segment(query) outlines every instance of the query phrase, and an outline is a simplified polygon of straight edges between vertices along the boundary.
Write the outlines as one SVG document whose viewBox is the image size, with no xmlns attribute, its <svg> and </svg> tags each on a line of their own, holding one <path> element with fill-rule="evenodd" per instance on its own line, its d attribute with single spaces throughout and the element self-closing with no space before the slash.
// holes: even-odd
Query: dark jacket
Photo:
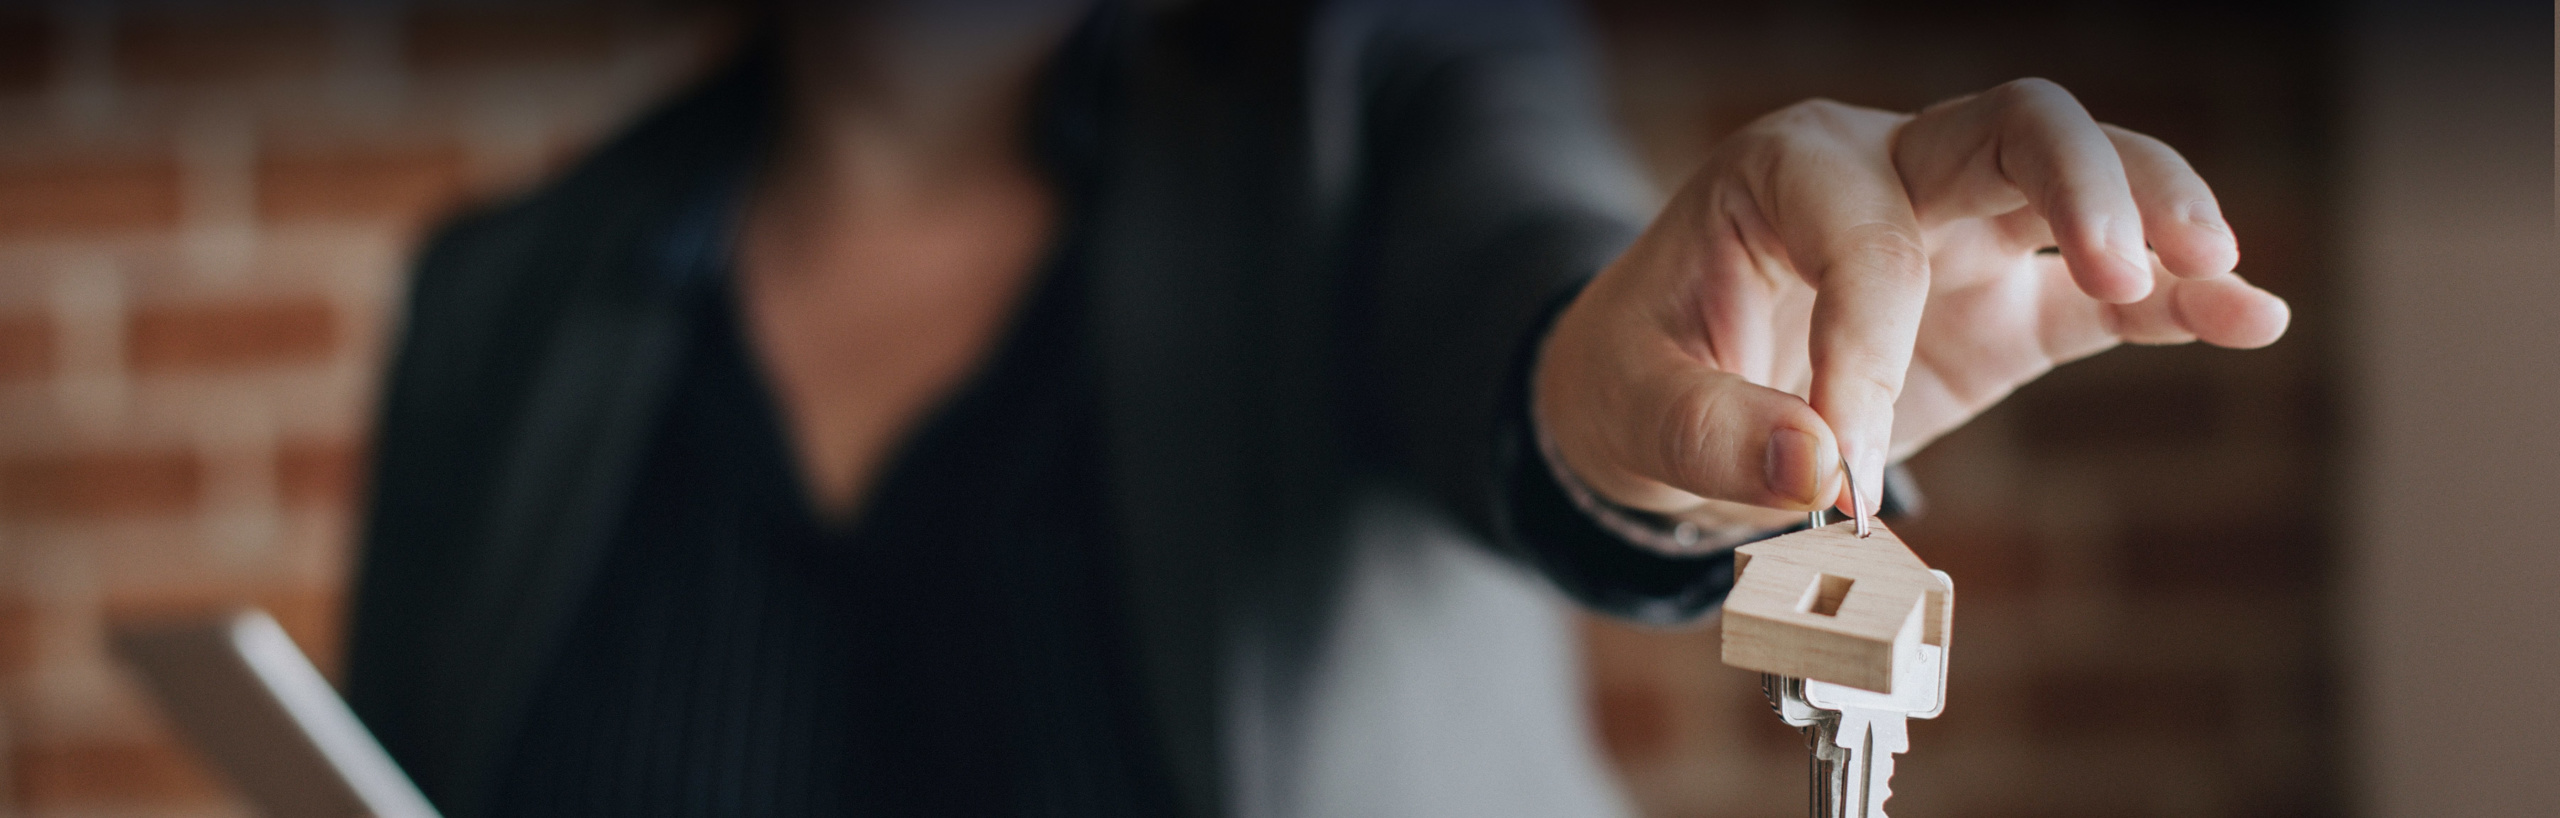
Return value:
<svg viewBox="0 0 2560 818">
<path fill-rule="evenodd" d="M 1617 613 L 1664 620 L 1703 612 L 1729 584 L 1729 557 L 1671 560 L 1636 551 L 1576 522 L 1557 527 L 1554 491 L 1521 430 L 1526 354 L 1555 307 L 1621 250 L 1641 224 L 1645 196 L 1612 139 L 1573 19 L 1541 5 L 1342 6 L 1313 11 L 1200 3 L 1155 16 L 1120 14 L 1096 59 L 1060 68 L 1058 87 L 1093 95 L 1096 172 L 1084 229 L 1108 477 L 1146 702 L 1183 807 L 1190 814 L 1558 814 L 1615 808 L 1582 734 L 1566 625 L 1528 576 Z M 478 815 L 544 662 L 616 522 L 686 341 L 666 255 L 696 246 L 680 210 L 754 149 L 776 106 L 773 90 L 728 75 L 661 109 L 531 196 L 446 227 L 420 259 L 382 414 L 348 673 L 351 704 L 447 815 Z"/>
</svg>

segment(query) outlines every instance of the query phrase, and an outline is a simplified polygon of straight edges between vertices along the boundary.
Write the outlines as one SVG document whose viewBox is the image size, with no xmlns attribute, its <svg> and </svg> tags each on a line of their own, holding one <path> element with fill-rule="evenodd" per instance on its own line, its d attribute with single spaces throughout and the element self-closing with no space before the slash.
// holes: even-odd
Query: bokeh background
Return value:
<svg viewBox="0 0 2560 818">
<path fill-rule="evenodd" d="M 1923 558 L 1954 576 L 1958 599 L 1948 712 L 1914 726 L 1891 801 L 1895 816 L 2301 816 L 2340 812 L 2331 665 L 2322 615 L 2332 547 L 2335 277 L 2330 247 L 2337 11 L 2314 4 L 1698 3 L 1621 0 L 1598 5 L 1624 129 L 1667 186 L 1717 139 L 1765 112 L 1811 96 L 1907 111 L 2025 75 L 2051 78 L 2072 91 L 2097 118 L 2154 135 L 2177 147 L 2213 186 L 2242 245 L 2242 273 L 2295 305 L 2288 336 L 2270 349 L 2122 348 L 2056 371 L 1916 457 L 1911 465 L 1929 508 L 1899 531 Z M 1756 677 L 1721 665 L 1714 631 L 1654 634 L 1596 620 L 1585 626 L 1598 734 L 1648 813 L 1664 816 L 1792 816 L 1803 811 L 1804 740 L 1770 716 Z"/>
<path fill-rule="evenodd" d="M 421 3 L 76 3 L 0 6 L 0 761 L 0 816 L 231 816 L 244 810 L 184 749 L 103 648 L 109 620 L 251 604 L 267 607 L 326 669 L 335 666 L 371 400 L 409 252 L 438 217 L 539 181 L 636 109 L 716 59 L 735 21 L 697 4 Z M 1752 3 L 1609 0 L 1594 6 L 1618 112 L 1638 153 L 1666 187 L 1739 124 L 1804 96 L 1907 109 L 2019 76 L 2048 76 L 2075 90 L 2098 117 L 2167 138 L 2215 184 L 2244 249 L 2243 272 L 2296 305 L 2294 331 L 2270 350 L 2123 349 L 2058 372 L 1931 449 L 1914 463 L 1930 509 L 1901 532 L 1960 588 L 1952 703 L 1944 718 L 1917 725 L 1893 806 L 1900 816 L 2304 816 L 2355 813 L 2338 624 L 2348 342 L 2342 323 L 2342 123 L 2355 109 L 2341 13 L 2313 3 Z M 1755 676 L 1721 666 L 1712 629 L 1665 632 L 1591 620 L 1584 627 L 1593 729 L 1640 808 L 1654 816 L 1795 815 L 1803 809 L 1803 743 L 1765 710 Z"/>
</svg>

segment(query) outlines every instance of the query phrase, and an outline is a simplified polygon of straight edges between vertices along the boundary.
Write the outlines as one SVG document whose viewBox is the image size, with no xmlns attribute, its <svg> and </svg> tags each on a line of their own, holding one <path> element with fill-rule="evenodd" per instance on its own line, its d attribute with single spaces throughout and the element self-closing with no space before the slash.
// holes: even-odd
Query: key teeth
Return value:
<svg viewBox="0 0 2560 818">
<path fill-rule="evenodd" d="M 1907 736 L 1893 741 L 1884 741 L 1889 735 L 1901 733 L 1899 728 L 1889 731 L 1871 727 L 1868 760 L 1869 770 L 1865 785 L 1870 806 L 1868 818 L 1886 818 L 1885 804 L 1893 794 L 1891 783 L 1896 771 L 1896 745 L 1907 750 Z"/>
<path fill-rule="evenodd" d="M 1887 818 L 1886 805 L 1893 793 L 1890 774 L 1891 754 L 1878 752 L 1870 764 L 1887 772 L 1885 776 L 1870 776 L 1867 784 L 1871 818 Z"/>
<path fill-rule="evenodd" d="M 1817 707 L 1804 699 L 1804 681 L 1774 674 L 1763 674 L 1762 691 L 1785 722 L 1802 729 L 1811 750 L 1811 794 L 1817 811 L 1828 818 L 1887 818 L 1885 806 L 1893 794 L 1891 784 L 1897 755 L 1909 750 L 1906 715 L 1899 711 L 1881 711 L 1849 706 L 1836 710 Z"/>
</svg>

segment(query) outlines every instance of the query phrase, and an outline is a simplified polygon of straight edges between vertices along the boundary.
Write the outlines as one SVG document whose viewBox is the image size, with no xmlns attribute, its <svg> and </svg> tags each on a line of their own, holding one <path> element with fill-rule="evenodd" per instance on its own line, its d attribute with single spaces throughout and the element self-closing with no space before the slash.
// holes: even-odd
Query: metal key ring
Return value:
<svg viewBox="0 0 2560 818">
<path fill-rule="evenodd" d="M 1855 523 L 1855 536 L 1862 539 L 1871 537 L 1870 516 L 1866 512 L 1866 506 L 1852 470 L 1845 457 L 1842 461 L 1842 470 L 1853 507 L 1852 517 Z M 1809 511 L 1809 523 L 1811 528 L 1822 528 L 1829 524 L 1828 517 L 1830 508 L 1826 507 Z"/>
</svg>

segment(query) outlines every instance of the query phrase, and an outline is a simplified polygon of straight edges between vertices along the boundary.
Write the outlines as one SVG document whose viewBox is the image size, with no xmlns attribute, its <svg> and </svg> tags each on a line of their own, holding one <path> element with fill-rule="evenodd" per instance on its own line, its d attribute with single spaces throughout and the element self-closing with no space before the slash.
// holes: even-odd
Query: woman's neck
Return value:
<svg viewBox="0 0 2560 818">
<path fill-rule="evenodd" d="M 834 524 L 849 525 L 891 452 L 993 349 L 1013 308 L 1033 280 L 1058 219 L 1054 195 L 1033 163 L 1027 140 L 1038 75 L 1074 24 L 1073 7 L 994 21 L 951 18 L 972 0 L 915 0 L 920 8 L 813 14 L 787 21 L 792 95 L 784 134 L 748 205 L 738 247 L 737 278 L 746 333 L 774 384 L 815 510 Z"/>
<path fill-rule="evenodd" d="M 786 19 L 791 115 L 776 163 L 790 174 L 774 183 L 815 188 L 793 192 L 815 196 L 829 211 L 848 217 L 932 207 L 947 193 L 1036 176 L 1027 142 L 1040 72 L 1071 31 L 1083 4 L 1053 0 L 955 2 L 882 3 L 851 9 L 806 10 Z"/>
</svg>

